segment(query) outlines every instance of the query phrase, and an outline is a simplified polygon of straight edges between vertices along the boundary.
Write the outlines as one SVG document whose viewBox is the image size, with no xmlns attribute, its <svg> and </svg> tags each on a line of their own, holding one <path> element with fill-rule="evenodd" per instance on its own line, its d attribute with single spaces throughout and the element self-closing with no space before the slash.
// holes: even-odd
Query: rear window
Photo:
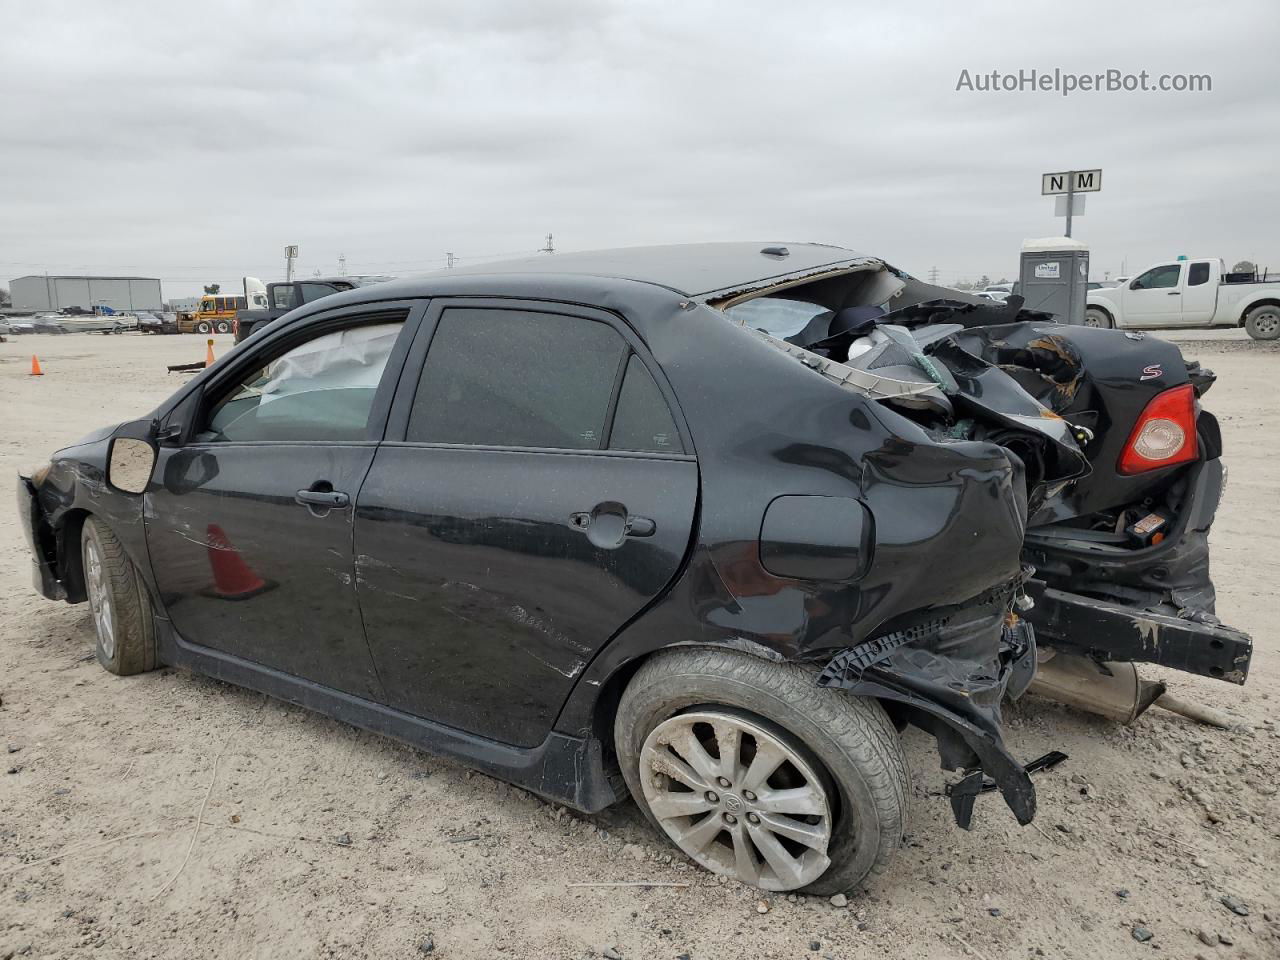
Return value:
<svg viewBox="0 0 1280 960">
<path fill-rule="evenodd" d="M 1189 269 L 1188 286 L 1202 285 L 1209 280 L 1210 272 L 1210 265 L 1207 263 L 1192 263 Z"/>
<path fill-rule="evenodd" d="M 824 315 L 829 319 L 834 315 L 832 311 L 820 305 L 798 300 L 775 297 L 759 297 L 726 309 L 725 313 L 734 320 L 753 329 L 761 330 L 777 338 L 786 338 L 799 333 L 814 319 Z"/>
</svg>

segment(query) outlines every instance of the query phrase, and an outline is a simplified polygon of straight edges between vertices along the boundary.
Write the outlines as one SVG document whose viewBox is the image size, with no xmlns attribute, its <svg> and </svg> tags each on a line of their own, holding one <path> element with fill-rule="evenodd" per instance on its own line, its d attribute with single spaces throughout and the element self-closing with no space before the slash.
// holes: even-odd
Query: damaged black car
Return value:
<svg viewBox="0 0 1280 960">
<path fill-rule="evenodd" d="M 1129 720 L 1161 693 L 1131 666 L 1145 661 L 1243 684 L 1249 667 L 1250 638 L 1216 620 L 1206 539 L 1225 480 L 1218 426 L 1199 401 L 1214 379 L 1170 344 L 1135 333 L 1058 325 L 1050 317 L 927 285 L 875 258 L 827 245 L 723 243 L 562 254 L 348 291 L 293 311 L 254 334 L 143 418 L 99 431 L 19 477 L 19 503 L 43 596 L 91 606 L 99 662 L 121 676 L 172 664 L 254 689 L 447 756 L 588 814 L 630 797 L 682 852 L 708 869 L 772 891 L 845 892 L 886 868 L 902 839 L 910 784 L 897 733 L 912 724 L 936 737 L 956 820 L 967 827 L 979 794 L 998 790 L 1020 824 L 1036 815 L 1028 765 L 1002 739 L 1001 704 L 1031 688 Z"/>
</svg>

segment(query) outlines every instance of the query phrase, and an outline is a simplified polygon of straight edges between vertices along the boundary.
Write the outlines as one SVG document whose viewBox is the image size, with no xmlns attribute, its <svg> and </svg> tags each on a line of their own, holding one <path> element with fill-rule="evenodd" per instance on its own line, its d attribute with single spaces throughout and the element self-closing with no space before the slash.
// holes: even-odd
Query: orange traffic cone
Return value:
<svg viewBox="0 0 1280 960">
<path fill-rule="evenodd" d="M 214 341 L 211 337 L 207 342 L 207 350 L 205 363 L 205 367 L 212 366 L 215 361 L 215 358 L 213 348 Z"/>
<path fill-rule="evenodd" d="M 208 556 L 214 581 L 213 587 L 203 592 L 206 596 L 227 600 L 245 600 L 273 588 L 275 584 L 265 581 L 253 572 L 233 546 L 220 526 L 210 523 L 207 527 L 206 540 Z"/>
<path fill-rule="evenodd" d="M 32 355 L 31 362 L 31 367 L 30 376 L 42 376 L 43 374 L 40 364 L 36 355 Z"/>
</svg>

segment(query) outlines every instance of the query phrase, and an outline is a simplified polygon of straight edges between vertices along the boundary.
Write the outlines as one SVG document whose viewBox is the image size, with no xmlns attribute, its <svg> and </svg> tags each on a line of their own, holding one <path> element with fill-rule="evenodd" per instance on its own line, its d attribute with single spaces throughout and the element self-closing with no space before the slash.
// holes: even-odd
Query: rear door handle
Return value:
<svg viewBox="0 0 1280 960">
<path fill-rule="evenodd" d="M 298 503 L 303 505 L 330 508 L 346 508 L 350 503 L 350 496 L 344 492 L 306 489 L 297 491 L 295 498 Z"/>
<path fill-rule="evenodd" d="M 1169 291 L 1166 295 L 1173 296 L 1179 296 L 1181 292 L 1177 291 Z"/>
</svg>

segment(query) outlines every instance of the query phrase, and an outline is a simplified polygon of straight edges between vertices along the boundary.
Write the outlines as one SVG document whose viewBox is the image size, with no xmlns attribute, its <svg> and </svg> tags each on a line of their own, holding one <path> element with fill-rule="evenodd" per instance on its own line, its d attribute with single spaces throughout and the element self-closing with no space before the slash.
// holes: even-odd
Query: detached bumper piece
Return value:
<svg viewBox="0 0 1280 960">
<path fill-rule="evenodd" d="M 1006 695 L 1015 699 L 1023 693 L 1035 672 L 1036 642 L 1033 626 L 1011 613 L 1013 597 L 1022 584 L 1017 580 L 954 608 L 931 611 L 932 618 L 844 649 L 826 664 L 816 684 L 893 703 L 907 720 L 936 737 L 942 767 L 991 780 L 1021 824 L 1029 823 L 1035 816 L 1035 790 L 1026 768 L 1009 753 L 1002 738 L 1001 704 Z M 972 808 L 972 799 L 956 810 L 958 825 L 967 828 Z"/>
<path fill-rule="evenodd" d="M 1043 643 L 1099 661 L 1145 662 L 1244 685 L 1250 666 L 1253 646 L 1250 635 L 1205 617 L 1193 620 L 1090 598 L 1049 587 L 1043 581 L 1031 580 L 1025 589 L 1036 605 L 1026 615 Z"/>
<path fill-rule="evenodd" d="M 997 786 L 995 781 L 985 776 L 981 770 L 974 770 L 957 783 L 947 785 L 945 792 L 950 801 L 953 813 L 957 823 L 963 829 L 969 829 L 975 800 L 979 794 L 996 790 Z M 1057 766 L 1069 757 L 1060 751 L 1052 751 L 1024 765 L 1024 772 L 1028 775 Z"/>
</svg>

